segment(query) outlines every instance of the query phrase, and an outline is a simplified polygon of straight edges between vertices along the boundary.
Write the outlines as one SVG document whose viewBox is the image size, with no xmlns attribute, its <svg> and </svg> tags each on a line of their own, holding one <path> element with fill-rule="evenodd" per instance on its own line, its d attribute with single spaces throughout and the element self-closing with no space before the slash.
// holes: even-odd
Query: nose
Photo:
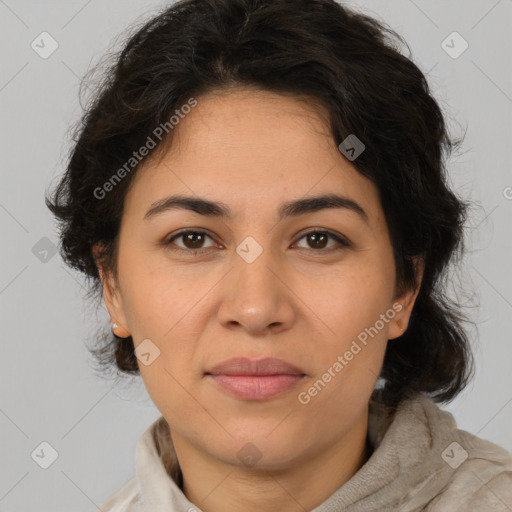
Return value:
<svg viewBox="0 0 512 512">
<path fill-rule="evenodd" d="M 233 258 L 233 268 L 222 282 L 222 300 L 217 314 L 219 321 L 225 328 L 242 330 L 254 336 L 280 332 L 290 328 L 295 318 L 296 312 L 294 305 L 295 296 L 285 273 L 277 258 L 273 258 L 270 250 L 264 250 L 254 261 L 250 262 L 237 254 Z"/>
</svg>

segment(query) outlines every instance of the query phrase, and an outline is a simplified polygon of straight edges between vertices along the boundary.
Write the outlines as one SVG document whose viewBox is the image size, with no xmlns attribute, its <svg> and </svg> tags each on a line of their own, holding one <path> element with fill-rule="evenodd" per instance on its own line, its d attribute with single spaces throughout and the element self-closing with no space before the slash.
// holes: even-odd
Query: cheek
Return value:
<svg viewBox="0 0 512 512">
<path fill-rule="evenodd" d="M 324 293 L 309 294 L 312 308 L 321 321 L 321 329 L 325 336 L 319 338 L 317 351 L 318 371 L 311 383 L 316 388 L 311 390 L 314 395 L 316 389 L 321 390 L 322 397 L 316 402 L 331 410 L 331 414 L 338 415 L 337 408 L 355 401 L 361 405 L 370 395 L 380 372 L 387 343 L 387 334 L 390 320 L 394 316 L 390 301 L 393 291 L 393 274 L 383 265 L 367 261 L 366 265 L 354 266 L 329 278 L 324 281 Z"/>
<path fill-rule="evenodd" d="M 159 254 L 151 252 L 147 254 L 143 252 L 125 251 L 119 262 L 119 277 L 123 285 L 123 308 L 136 345 L 144 338 L 164 339 L 173 327 L 198 300 L 193 281 L 184 282 L 180 277 L 180 272 L 175 270 L 170 266 L 165 266 L 162 262 Z"/>
<path fill-rule="evenodd" d="M 119 276 L 123 285 L 123 305 L 126 318 L 139 358 L 140 373 L 150 395 L 158 406 L 159 396 L 165 391 L 168 400 L 175 400 L 168 394 L 178 387 L 174 379 L 184 382 L 197 377 L 189 371 L 198 365 L 194 361 L 194 356 L 197 349 L 197 330 L 203 325 L 205 312 L 201 300 L 207 290 L 204 280 L 200 279 L 189 272 L 184 272 L 170 266 L 163 266 L 158 259 L 142 255 L 128 255 L 119 265 Z M 147 366 L 142 361 L 142 351 L 146 352 L 146 346 L 152 362 Z"/>
<path fill-rule="evenodd" d="M 393 276 L 387 275 L 384 266 L 368 264 L 360 267 L 351 267 L 326 279 L 323 287 L 317 287 L 317 292 L 313 293 L 309 292 L 312 308 L 325 325 L 329 327 L 327 338 L 335 341 L 337 348 L 341 348 L 378 321 L 381 314 L 385 314 L 390 307 L 390 301 L 393 291 Z M 387 332 L 387 322 L 383 327 L 379 324 L 384 336 Z"/>
</svg>

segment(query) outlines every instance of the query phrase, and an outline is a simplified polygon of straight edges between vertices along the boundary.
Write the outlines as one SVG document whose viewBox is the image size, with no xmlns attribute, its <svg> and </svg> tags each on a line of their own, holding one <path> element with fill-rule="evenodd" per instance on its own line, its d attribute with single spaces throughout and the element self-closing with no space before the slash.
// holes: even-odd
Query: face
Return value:
<svg viewBox="0 0 512 512">
<path fill-rule="evenodd" d="M 311 458 L 347 440 L 355 429 L 366 428 L 367 405 L 380 371 L 387 342 L 404 332 L 416 297 L 411 291 L 395 297 L 395 269 L 391 241 L 375 185 L 357 172 L 333 142 L 318 105 L 287 96 L 260 91 L 240 89 L 213 93 L 197 98 L 197 104 L 174 128 L 172 145 L 162 158 L 147 161 L 138 171 L 126 197 L 119 238 L 118 281 L 105 273 L 103 279 L 105 301 L 120 336 L 132 336 L 137 350 L 141 375 L 150 397 L 170 425 L 173 436 L 211 458 L 240 466 L 251 450 L 265 468 L 283 468 Z M 252 359 L 277 358 L 299 369 L 298 375 L 236 377 L 207 375 L 213 367 L 236 356 Z M 217 204 L 200 207 L 200 203 L 164 204 L 163 199 L 180 195 Z M 336 201 L 303 201 L 328 195 L 342 197 Z"/>
</svg>

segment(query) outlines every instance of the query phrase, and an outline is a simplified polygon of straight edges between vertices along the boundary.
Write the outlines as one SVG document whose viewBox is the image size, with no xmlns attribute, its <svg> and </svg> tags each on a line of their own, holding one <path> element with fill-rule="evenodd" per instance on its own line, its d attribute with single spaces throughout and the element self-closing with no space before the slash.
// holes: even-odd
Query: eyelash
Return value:
<svg viewBox="0 0 512 512">
<path fill-rule="evenodd" d="M 341 247 L 326 249 L 309 249 L 314 252 L 323 252 L 330 253 L 334 251 L 338 251 L 351 246 L 352 244 L 345 239 L 328 230 L 312 230 L 302 235 L 298 241 L 299 241 L 311 234 L 325 234 L 339 243 Z M 188 234 L 196 234 L 205 235 L 213 240 L 213 237 L 203 230 L 197 229 L 186 229 L 174 235 L 163 244 L 167 247 L 170 248 L 174 240 Z M 185 249 L 177 246 L 170 249 L 174 251 L 182 252 L 199 256 L 208 252 L 213 247 L 194 249 Z"/>
</svg>

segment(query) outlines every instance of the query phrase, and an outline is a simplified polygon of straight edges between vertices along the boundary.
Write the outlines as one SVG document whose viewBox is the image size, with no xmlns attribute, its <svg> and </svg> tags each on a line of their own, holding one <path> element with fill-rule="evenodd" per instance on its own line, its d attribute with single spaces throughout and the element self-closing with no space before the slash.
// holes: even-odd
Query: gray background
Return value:
<svg viewBox="0 0 512 512">
<path fill-rule="evenodd" d="M 112 43 L 114 37 L 134 21 L 156 12 L 163 2 L 129 0 L 50 1 L 0 0 L 0 28 L 2 64 L 0 76 L 2 181 L 0 197 L 0 218 L 2 237 L 2 263 L 0 273 L 1 327 L 1 387 L 0 416 L 1 440 L 0 511 L 90 511 L 134 474 L 135 442 L 143 431 L 159 414 L 139 380 L 116 385 L 93 375 L 84 344 L 98 321 L 108 322 L 103 305 L 98 310 L 83 301 L 84 280 L 65 267 L 59 255 L 51 252 L 58 242 L 54 222 L 43 202 L 43 194 L 62 172 L 68 148 L 68 129 L 79 117 L 78 80 Z M 349 3 L 385 20 L 406 39 L 420 68 L 429 74 L 429 84 L 450 120 L 452 134 L 459 135 L 468 128 L 463 154 L 450 162 L 451 179 L 458 192 L 481 205 L 471 214 L 467 253 L 461 278 L 466 290 L 462 300 L 471 306 L 471 316 L 478 326 L 472 330 L 478 371 L 471 385 L 447 409 L 453 412 L 460 427 L 512 450 L 512 344 L 509 321 L 512 315 L 512 273 L 510 269 L 512 201 L 511 144 L 512 0 L 484 1 L 371 0 Z M 44 60 L 30 45 L 45 30 L 59 43 L 56 51 Z M 59 455 L 49 469 L 42 469 L 30 456 L 46 440 Z M 454 58 L 462 48 L 463 41 L 452 36 L 443 42 L 455 30 L 470 44 L 466 51 Z M 52 48 L 47 38 L 44 52 Z"/>
</svg>

